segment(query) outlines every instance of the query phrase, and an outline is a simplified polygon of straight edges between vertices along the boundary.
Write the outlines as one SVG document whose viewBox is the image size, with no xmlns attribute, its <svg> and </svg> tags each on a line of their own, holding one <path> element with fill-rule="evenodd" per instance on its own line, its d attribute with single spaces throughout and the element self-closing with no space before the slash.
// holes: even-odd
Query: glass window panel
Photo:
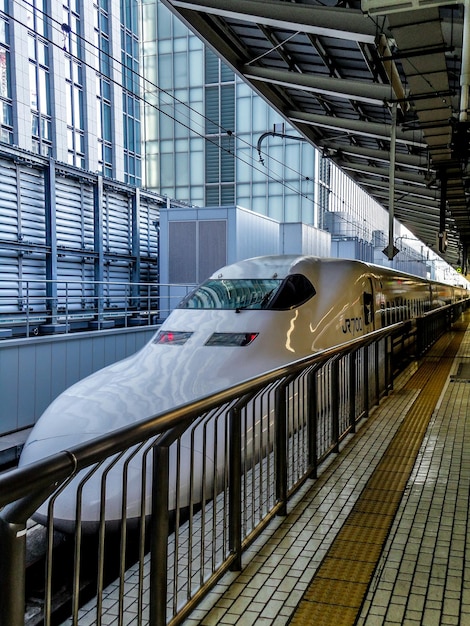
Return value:
<svg viewBox="0 0 470 626">
<path fill-rule="evenodd" d="M 31 132 L 33 136 L 39 136 L 39 119 L 37 115 L 36 114 L 32 114 L 31 119 Z"/>
<path fill-rule="evenodd" d="M 237 134 L 250 130 L 251 110 L 251 98 L 242 98 L 237 100 L 236 112 L 237 128 Z"/>
<path fill-rule="evenodd" d="M 38 72 L 39 78 L 39 100 L 40 110 L 42 114 L 49 114 L 50 112 L 49 84 L 49 76 L 47 72 L 43 68 L 39 68 Z"/>
<path fill-rule="evenodd" d="M 108 16 L 105 12 L 101 11 L 99 14 L 99 29 L 104 33 L 109 34 L 110 31 L 109 26 L 109 20 Z"/>
<path fill-rule="evenodd" d="M 73 124 L 72 101 L 72 87 L 71 85 L 67 85 L 65 90 L 66 98 L 66 121 L 68 126 L 72 126 Z"/>
<path fill-rule="evenodd" d="M 146 178 L 147 186 L 150 188 L 158 189 L 160 186 L 159 178 L 158 174 L 159 170 L 159 155 L 146 155 Z"/>
<path fill-rule="evenodd" d="M 106 100 L 110 101 L 111 99 L 111 85 L 109 81 L 105 80 L 103 80 L 102 82 L 101 80 L 102 92 L 102 97 Z"/>
<path fill-rule="evenodd" d="M 157 8 L 157 18 L 158 40 L 171 39 L 172 37 L 172 17 L 170 11 L 160 3 L 158 3 Z"/>
<path fill-rule="evenodd" d="M 187 57 L 186 53 L 178 53 L 174 55 L 175 88 L 183 88 L 187 86 L 188 82 L 188 72 Z"/>
<path fill-rule="evenodd" d="M 173 38 L 173 52 L 175 53 L 179 53 L 184 52 L 186 55 L 187 51 L 187 36 L 183 37 Z"/>
<path fill-rule="evenodd" d="M 251 160 L 249 160 L 237 151 L 237 162 L 236 166 L 237 170 L 237 180 L 245 182 L 249 181 L 251 178 L 251 172 L 252 168 L 251 164 Z"/>
<path fill-rule="evenodd" d="M 67 129 L 67 147 L 69 151 L 73 151 L 74 149 L 73 132 L 71 129 Z"/>
<path fill-rule="evenodd" d="M 268 121 L 267 116 L 267 108 L 263 101 L 259 98 L 254 98 L 251 103 L 252 118 L 252 132 L 264 132 L 271 127 Z"/>
<path fill-rule="evenodd" d="M 141 151 L 141 125 L 139 121 L 137 121 L 134 126 L 135 130 L 136 152 L 140 157 Z"/>
<path fill-rule="evenodd" d="M 108 163 L 112 163 L 112 147 L 106 144 L 104 146 L 104 152 L 105 162 Z"/>
<path fill-rule="evenodd" d="M 36 59 L 36 52 L 35 41 L 34 37 L 30 36 L 28 36 L 28 53 L 29 59 L 34 60 Z"/>
<path fill-rule="evenodd" d="M 178 19 L 174 18 L 173 21 L 173 37 L 175 38 L 184 37 L 186 40 L 188 36 L 188 31 L 186 26 Z"/>
<path fill-rule="evenodd" d="M 9 104 L 2 101 L 0 109 L 1 115 L 1 123 L 4 124 L 12 126 L 13 122 L 13 116 L 12 105 Z"/>
<path fill-rule="evenodd" d="M 32 109 L 37 110 L 38 108 L 38 97 L 37 88 L 36 71 L 36 67 L 34 64 L 30 64 L 29 69 L 30 98 L 30 105 Z"/>
<path fill-rule="evenodd" d="M 42 138 L 47 140 L 51 140 L 52 136 L 52 127 L 51 122 L 49 119 L 41 118 L 42 136 Z"/>
<path fill-rule="evenodd" d="M 174 143 L 171 139 L 171 141 L 165 140 L 167 141 L 161 141 L 160 144 L 160 150 L 162 154 L 174 153 Z"/>
<path fill-rule="evenodd" d="M 38 58 L 38 62 L 42 65 L 48 66 L 48 46 L 41 41 L 37 41 Z"/>
<path fill-rule="evenodd" d="M 77 63 L 73 62 L 72 65 L 73 76 L 73 80 L 76 84 L 81 85 L 82 85 L 82 66 Z"/>
<path fill-rule="evenodd" d="M 300 209 L 299 194 L 289 194 L 284 201 L 284 221 L 291 222 L 299 222 L 301 217 L 300 213 Z"/>
<path fill-rule="evenodd" d="M 101 102 L 98 98 L 97 101 L 97 116 L 96 120 L 97 124 L 97 134 L 99 138 L 102 138 L 102 106 Z"/>
<path fill-rule="evenodd" d="M 228 137 L 222 137 L 221 163 L 221 174 L 220 178 L 222 182 L 230 182 L 234 181 L 235 171 L 233 148 L 234 140 Z"/>
<path fill-rule="evenodd" d="M 289 141 L 291 142 L 286 142 L 285 153 L 285 162 L 289 164 L 289 167 L 298 171 L 300 170 L 300 142 L 293 140 Z M 291 174 L 288 173 L 288 175 L 293 175 Z"/>
<path fill-rule="evenodd" d="M 82 113 L 83 109 L 83 94 L 81 89 L 75 88 L 74 91 L 74 123 L 77 128 L 83 129 L 83 117 Z"/>
<path fill-rule="evenodd" d="M 173 72 L 171 55 L 166 55 L 162 54 L 158 56 L 159 76 L 158 86 L 162 89 L 168 90 L 173 88 L 172 82 L 172 78 Z"/>
<path fill-rule="evenodd" d="M 171 39 L 159 39 L 157 49 L 158 47 L 158 51 L 155 52 L 155 54 L 172 54 L 173 48 Z M 150 55 L 152 51 L 150 47 L 147 51 L 147 44 L 145 44 L 146 48 L 146 52 Z M 155 45 L 157 45 L 157 42 L 155 42 Z"/>
<path fill-rule="evenodd" d="M 169 117 L 165 115 L 160 115 L 160 129 L 159 136 L 161 140 L 169 139 L 173 139 L 173 129 L 174 125 L 173 120 Z"/>
<path fill-rule="evenodd" d="M 112 116 L 111 107 L 107 104 L 103 104 L 103 138 L 111 141 L 112 137 L 111 136 L 111 132 Z"/>
<path fill-rule="evenodd" d="M 203 56 L 202 51 L 194 51 L 189 54 L 189 83 L 190 87 L 197 87 L 203 84 Z M 203 98 L 198 98 L 198 100 Z"/>
<path fill-rule="evenodd" d="M 164 182 L 166 187 L 175 185 L 174 173 L 174 169 L 173 153 L 169 154 L 161 154 L 161 178 Z"/>
<path fill-rule="evenodd" d="M 178 185 L 189 185 L 189 155 L 187 151 L 182 152 L 177 152 L 175 157 L 176 159 L 175 168 L 176 166 L 176 176 Z"/>
</svg>

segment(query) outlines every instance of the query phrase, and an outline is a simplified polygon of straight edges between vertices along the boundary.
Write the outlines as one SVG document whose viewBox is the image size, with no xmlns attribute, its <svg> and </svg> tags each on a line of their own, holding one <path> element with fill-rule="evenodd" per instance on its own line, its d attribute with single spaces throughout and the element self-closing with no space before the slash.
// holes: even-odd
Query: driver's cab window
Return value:
<svg viewBox="0 0 470 626">
<path fill-rule="evenodd" d="M 293 308 L 302 304 L 315 295 L 315 289 L 309 280 L 303 274 L 294 274 L 287 277 L 283 282 L 278 291 L 274 295 L 272 300 L 269 305 L 269 309 L 284 310 Z"/>
</svg>

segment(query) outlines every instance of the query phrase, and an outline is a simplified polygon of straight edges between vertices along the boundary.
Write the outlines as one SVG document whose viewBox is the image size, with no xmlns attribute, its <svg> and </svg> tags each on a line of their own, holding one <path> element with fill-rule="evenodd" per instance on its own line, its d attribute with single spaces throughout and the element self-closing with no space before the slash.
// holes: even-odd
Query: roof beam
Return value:
<svg viewBox="0 0 470 626">
<path fill-rule="evenodd" d="M 361 81 L 330 78 L 325 76 L 305 74 L 263 67 L 257 67 L 246 64 L 241 70 L 244 76 L 249 79 L 297 89 L 303 91 L 323 94 L 341 98 L 357 100 L 376 105 L 384 105 L 387 100 L 392 100 L 394 95 L 390 85 Z"/>
<path fill-rule="evenodd" d="M 353 135 L 363 135 L 369 137 L 390 141 L 391 131 L 391 125 L 352 119 L 340 118 L 310 113 L 306 113 L 302 111 L 288 111 L 284 113 L 291 122 L 306 124 L 318 127 L 347 132 Z M 400 143 L 425 149 L 428 144 L 411 139 L 409 134 L 397 130 L 397 142 Z"/>
<path fill-rule="evenodd" d="M 372 20 L 365 19 L 362 11 L 336 7 L 326 7 L 287 2 L 275 2 L 268 0 L 164 0 L 165 5 L 186 11 L 194 11 L 255 24 L 261 24 L 284 30 L 288 30 L 373 44 L 376 36 L 376 27 Z"/>
<path fill-rule="evenodd" d="M 363 147 L 364 146 L 346 144 L 338 141 L 323 140 L 318 143 L 318 147 L 323 149 L 327 156 L 336 157 L 336 153 L 340 154 L 337 156 L 350 156 L 359 159 L 371 160 L 388 164 L 390 159 L 390 153 L 386 150 L 381 150 Z M 434 175 L 434 169 L 428 167 L 427 163 L 423 163 L 423 157 L 407 153 L 407 154 L 396 152 L 396 165 L 425 172 L 429 170 Z"/>
<path fill-rule="evenodd" d="M 345 161 L 341 161 L 340 164 L 341 169 L 358 174 L 359 176 L 363 174 L 388 180 L 390 176 L 390 169 L 363 164 L 355 164 Z M 423 188 L 426 188 L 426 182 L 423 175 L 416 174 L 409 172 L 404 172 L 396 168 L 394 174 L 395 179 L 416 185 L 422 185 Z"/>
</svg>

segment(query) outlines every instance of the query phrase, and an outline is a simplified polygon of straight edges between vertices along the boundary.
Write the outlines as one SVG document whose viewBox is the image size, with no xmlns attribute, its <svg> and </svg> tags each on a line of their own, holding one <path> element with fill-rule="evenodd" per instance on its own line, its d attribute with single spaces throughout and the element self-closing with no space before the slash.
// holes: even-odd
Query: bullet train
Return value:
<svg viewBox="0 0 470 626">
<path fill-rule="evenodd" d="M 229 265 L 219 270 L 187 296 L 169 316 L 152 339 L 136 354 L 99 371 L 73 385 L 52 402 L 35 425 L 24 447 L 20 460 L 22 466 L 119 428 L 147 418 L 321 350 L 347 341 L 401 320 L 414 318 L 429 310 L 469 297 L 466 289 L 437 283 L 381 267 L 349 260 L 284 255 L 253 258 Z M 74 528 L 76 492 L 82 473 L 58 497 L 54 504 L 54 521 L 59 529 L 70 530 Z M 84 487 L 81 508 L 82 523 L 91 527 L 99 519 L 101 471 L 97 471 Z M 106 520 L 116 521 L 121 519 L 122 463 L 107 475 Z M 140 516 L 141 459 L 137 454 L 129 469 L 127 515 L 129 519 Z M 48 515 L 44 504 L 35 517 L 43 523 Z M 202 462 L 192 466 L 193 482 L 198 483 L 193 474 L 202 471 Z M 183 435 L 182 450 L 190 448 Z"/>
</svg>

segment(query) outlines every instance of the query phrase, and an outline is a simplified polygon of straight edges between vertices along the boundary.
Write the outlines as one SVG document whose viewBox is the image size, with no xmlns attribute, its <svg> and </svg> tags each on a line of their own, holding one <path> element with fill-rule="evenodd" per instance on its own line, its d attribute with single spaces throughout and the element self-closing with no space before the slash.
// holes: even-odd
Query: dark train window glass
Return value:
<svg viewBox="0 0 470 626">
<path fill-rule="evenodd" d="M 364 316 L 365 324 L 368 325 L 373 322 L 373 297 L 371 293 L 365 292 L 363 294 Z"/>
<path fill-rule="evenodd" d="M 273 296 L 269 304 L 268 308 L 275 310 L 284 310 L 293 308 L 302 304 L 315 295 L 315 289 L 308 279 L 304 275 L 298 274 L 293 274 L 285 279 L 277 292 Z"/>
</svg>

